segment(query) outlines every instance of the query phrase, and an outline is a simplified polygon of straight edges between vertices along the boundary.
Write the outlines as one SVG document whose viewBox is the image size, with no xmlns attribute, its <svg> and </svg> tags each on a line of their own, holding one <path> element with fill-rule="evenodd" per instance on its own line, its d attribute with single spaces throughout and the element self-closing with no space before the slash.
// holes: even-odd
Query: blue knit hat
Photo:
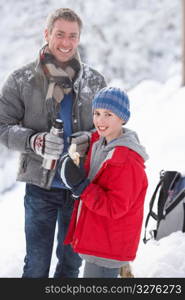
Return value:
<svg viewBox="0 0 185 300">
<path fill-rule="evenodd" d="M 119 88 L 113 87 L 105 87 L 99 91 L 95 96 L 92 102 L 92 109 L 93 111 L 98 108 L 106 109 L 111 111 L 126 122 L 129 120 L 130 116 L 130 108 L 129 99 L 127 95 L 124 91 Z"/>
</svg>

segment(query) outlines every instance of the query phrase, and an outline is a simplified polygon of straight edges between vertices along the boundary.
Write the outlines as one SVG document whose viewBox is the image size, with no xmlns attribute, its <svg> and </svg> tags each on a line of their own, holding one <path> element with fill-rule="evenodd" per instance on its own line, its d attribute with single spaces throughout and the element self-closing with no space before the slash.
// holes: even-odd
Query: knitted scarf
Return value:
<svg viewBox="0 0 185 300">
<path fill-rule="evenodd" d="M 49 81 L 49 84 L 47 93 L 46 97 L 46 101 L 49 101 L 53 99 L 58 103 L 60 103 L 63 99 L 65 94 L 67 94 L 71 92 L 73 86 L 73 82 L 79 71 L 81 67 L 81 62 L 80 57 L 78 51 L 76 53 L 74 57 L 70 60 L 68 62 L 62 63 L 56 60 L 49 50 L 48 45 L 46 45 L 41 49 L 40 54 L 40 61 L 44 72 Z"/>
</svg>

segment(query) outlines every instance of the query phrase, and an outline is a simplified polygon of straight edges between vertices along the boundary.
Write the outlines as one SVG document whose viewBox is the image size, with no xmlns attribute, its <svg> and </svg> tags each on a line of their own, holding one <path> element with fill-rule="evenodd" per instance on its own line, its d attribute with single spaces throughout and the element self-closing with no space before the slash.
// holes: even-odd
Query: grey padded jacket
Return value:
<svg viewBox="0 0 185 300">
<path fill-rule="evenodd" d="M 42 157 L 36 154 L 31 150 L 29 141 L 31 135 L 37 132 L 42 132 L 49 131 L 54 120 L 57 116 L 60 106 L 52 101 L 46 103 L 46 97 L 48 86 L 48 81 L 44 74 L 38 61 L 34 61 L 10 74 L 3 86 L 0 96 L 0 142 L 9 149 L 21 152 L 17 177 L 17 181 L 21 181 L 39 186 L 49 190 L 56 171 L 50 171 L 47 175 L 47 179 L 43 178 Z M 91 102 L 96 92 L 106 85 L 104 78 L 100 73 L 82 62 L 80 71 L 74 83 L 73 88 L 74 92 L 72 114 L 72 126 L 73 132 L 82 131 L 90 131 L 93 127 Z"/>
</svg>

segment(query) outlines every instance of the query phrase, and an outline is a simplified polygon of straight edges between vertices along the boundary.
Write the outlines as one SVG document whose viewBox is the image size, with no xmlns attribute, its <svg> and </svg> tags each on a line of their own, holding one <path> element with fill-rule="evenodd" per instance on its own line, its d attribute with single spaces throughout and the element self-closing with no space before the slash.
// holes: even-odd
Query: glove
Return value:
<svg viewBox="0 0 185 300">
<path fill-rule="evenodd" d="M 64 145 L 64 143 L 63 138 L 56 136 L 50 133 L 44 132 L 42 133 L 38 133 L 31 136 L 30 141 L 30 145 L 32 150 L 37 154 L 45 158 L 54 159 L 54 160 L 58 160 L 63 151 Z"/>
<path fill-rule="evenodd" d="M 70 136 L 70 144 L 75 144 L 76 146 L 75 152 L 78 152 L 80 156 L 80 157 L 84 157 L 86 154 L 88 150 L 91 136 L 91 133 L 87 131 L 80 131 L 75 133 Z"/>
<path fill-rule="evenodd" d="M 86 178 L 86 176 L 84 172 L 75 164 L 68 154 L 65 154 L 61 159 L 60 165 L 61 167 L 61 173 L 60 171 L 61 178 L 63 182 L 66 186 L 68 188 L 72 191 L 72 194 L 74 198 L 79 198 L 79 197 L 83 191 L 88 185 L 90 182 L 88 178 Z"/>
</svg>

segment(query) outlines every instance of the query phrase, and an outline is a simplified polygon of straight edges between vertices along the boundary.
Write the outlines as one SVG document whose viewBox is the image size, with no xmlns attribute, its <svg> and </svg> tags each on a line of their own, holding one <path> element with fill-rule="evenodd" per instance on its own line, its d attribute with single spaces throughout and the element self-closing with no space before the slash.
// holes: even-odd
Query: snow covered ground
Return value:
<svg viewBox="0 0 185 300">
<path fill-rule="evenodd" d="M 185 87 L 180 87 L 180 78 L 174 77 L 169 80 L 164 84 L 154 81 L 144 81 L 129 92 L 132 113 L 130 121 L 128 123 L 128 127 L 136 130 L 139 135 L 142 144 L 145 146 L 150 157 L 146 164 L 146 169 L 149 181 L 149 186 L 146 198 L 145 207 L 145 217 L 148 211 L 148 203 L 155 187 L 159 179 L 159 173 L 161 169 L 168 170 L 177 170 L 184 174 L 185 172 L 185 157 L 184 159 L 185 143 L 184 135 L 185 121 L 184 115 L 185 107 Z M 0 195 L 0 235 L 1 239 L 0 248 L 0 278 L 5 277 L 21 277 L 25 251 L 24 230 L 24 209 L 23 205 L 24 187 L 24 183 L 17 183 L 14 189 L 10 191 Z M 142 240 L 143 236 L 143 231 L 142 233 L 136 260 L 132 263 L 132 267 L 135 277 L 156 278 L 154 277 L 172 278 L 185 277 L 185 233 L 179 232 L 173 233 L 169 236 L 157 241 L 150 241 L 145 245 Z M 55 252 L 53 255 L 50 277 L 52 277 L 56 262 Z M 120 85 L 120 81 L 113 81 L 112 85 Z M 16 163 L 11 165 L 12 170 L 16 167 Z M 81 268 L 80 277 L 82 276 L 83 266 Z M 151 228 L 155 224 L 150 224 Z"/>
</svg>

